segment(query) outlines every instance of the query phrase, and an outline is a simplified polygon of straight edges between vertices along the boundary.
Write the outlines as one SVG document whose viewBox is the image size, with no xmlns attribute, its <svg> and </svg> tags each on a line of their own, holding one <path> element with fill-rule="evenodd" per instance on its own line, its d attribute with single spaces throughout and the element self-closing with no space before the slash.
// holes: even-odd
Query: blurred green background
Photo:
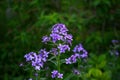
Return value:
<svg viewBox="0 0 120 80">
<path fill-rule="evenodd" d="M 43 36 L 49 33 L 52 26 L 57 23 L 62 23 L 66 25 L 70 32 L 73 36 L 74 39 L 73 44 L 74 45 L 80 42 L 84 45 L 84 46 L 91 54 L 93 53 L 97 55 L 100 55 L 105 53 L 109 51 L 109 48 L 111 44 L 111 40 L 116 39 L 116 40 L 120 40 L 120 0 L 1 0 L 0 3 L 0 36 L 1 34 L 0 43 L 0 54 L 1 52 L 0 59 L 0 80 L 23 80 L 23 77 L 27 74 L 21 70 L 19 66 L 20 63 L 24 60 L 23 56 L 27 53 L 31 51 L 37 51 L 41 48 L 44 48 L 44 43 L 43 45 L 41 41 L 42 36 Z M 111 78 L 113 80 L 120 80 L 120 65 L 118 65 L 119 67 L 114 70 L 113 70 Z M 119 60 L 116 64 L 120 64 Z"/>
</svg>

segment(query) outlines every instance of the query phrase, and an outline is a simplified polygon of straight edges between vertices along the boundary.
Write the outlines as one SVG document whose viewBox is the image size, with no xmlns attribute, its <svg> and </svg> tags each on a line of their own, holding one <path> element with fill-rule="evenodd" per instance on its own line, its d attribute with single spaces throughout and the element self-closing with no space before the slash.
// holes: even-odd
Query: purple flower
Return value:
<svg viewBox="0 0 120 80">
<path fill-rule="evenodd" d="M 54 70 L 50 73 L 52 73 L 52 78 L 53 78 L 57 77 L 58 73 L 58 71 L 56 70 Z"/>
<path fill-rule="evenodd" d="M 119 56 L 119 52 L 116 50 L 111 50 L 110 53 L 113 57 L 113 55 L 118 56 Z"/>
<path fill-rule="evenodd" d="M 116 49 L 115 54 L 117 56 L 119 56 L 119 53 Z"/>
<path fill-rule="evenodd" d="M 76 58 L 80 58 L 80 54 L 76 53 L 74 55 Z"/>
<path fill-rule="evenodd" d="M 73 73 L 77 75 L 81 74 L 80 73 L 77 69 L 73 69 Z"/>
<path fill-rule="evenodd" d="M 112 43 L 115 44 L 119 43 L 119 41 L 117 40 L 112 40 Z"/>
<path fill-rule="evenodd" d="M 78 53 L 83 50 L 83 48 L 82 44 L 79 44 L 78 46 L 77 44 L 73 50 L 74 53 Z"/>
<path fill-rule="evenodd" d="M 63 78 L 63 74 L 60 73 L 56 70 L 54 70 L 50 73 L 52 73 L 51 77 L 54 78 L 61 78 L 62 79 Z"/>
<path fill-rule="evenodd" d="M 25 65 L 22 63 L 20 63 L 19 66 L 22 67 Z"/>
<path fill-rule="evenodd" d="M 53 43 L 54 43 L 59 40 L 62 40 L 63 36 L 60 35 L 55 33 L 51 33 L 53 34 L 50 34 L 50 36 L 52 39 Z"/>
<path fill-rule="evenodd" d="M 72 55 L 67 59 L 65 59 L 67 65 L 68 64 L 76 63 L 78 57 L 79 59 L 80 57 L 80 55 L 78 54 L 74 54 Z"/>
<path fill-rule="evenodd" d="M 29 61 L 31 64 L 35 69 L 36 70 L 40 70 L 43 66 L 45 61 L 46 63 L 49 52 L 45 51 L 45 49 L 42 49 L 40 50 L 38 56 L 36 53 L 32 52 L 29 53 L 24 56 L 27 62 Z"/>
<path fill-rule="evenodd" d="M 35 70 L 40 70 L 43 66 L 45 61 L 46 63 L 49 52 L 45 51 L 45 49 L 41 49 L 39 52 L 39 53 L 35 59 L 36 60 L 32 61 L 32 66 L 36 67 L 35 68 Z"/>
<path fill-rule="evenodd" d="M 68 30 L 64 24 L 55 24 L 52 28 L 52 33 L 51 31 L 50 37 L 52 38 L 52 42 L 55 43 L 56 43 L 56 41 L 60 40 L 65 42 L 66 43 L 71 44 L 71 43 L 73 39 L 72 40 L 72 35 L 67 33 L 68 31 Z"/>
<path fill-rule="evenodd" d="M 53 24 L 52 30 L 50 36 L 43 36 L 42 41 L 42 42 L 46 43 L 50 41 L 53 41 L 51 42 L 56 43 L 58 41 L 63 41 L 63 42 L 71 45 L 72 43 L 72 39 L 73 41 L 72 36 L 72 35 L 67 33 L 68 31 L 68 30 L 64 24 L 55 24 L 54 26 Z"/>
<path fill-rule="evenodd" d="M 59 49 L 55 48 L 53 48 L 49 51 L 53 54 L 56 55 L 58 55 L 58 51 L 57 50 Z"/>
<path fill-rule="evenodd" d="M 49 53 L 49 51 L 48 53 L 45 49 L 41 49 L 39 52 L 39 54 L 42 58 L 43 57 L 47 58 Z"/>
<path fill-rule="evenodd" d="M 84 58 L 88 57 L 88 52 L 85 50 L 84 49 L 82 54 L 80 54 L 81 59 L 82 58 Z"/>
<path fill-rule="evenodd" d="M 38 74 L 39 73 L 34 73 L 34 77 L 35 75 L 37 78 Z"/>
<path fill-rule="evenodd" d="M 73 41 L 72 36 L 71 34 L 65 34 L 64 37 L 63 41 L 64 41 L 69 44 L 71 45 L 72 43 L 72 39 Z"/>
<path fill-rule="evenodd" d="M 69 59 L 65 59 L 66 63 L 67 64 L 71 64 L 71 58 L 67 58 Z"/>
<path fill-rule="evenodd" d="M 50 41 L 50 37 L 46 36 L 43 36 L 42 41 L 42 42 L 46 43 Z"/>
<path fill-rule="evenodd" d="M 32 61 L 32 66 L 36 69 L 34 70 L 39 70 L 43 67 L 44 63 L 41 61 L 42 62 L 38 61 Z"/>
<path fill-rule="evenodd" d="M 54 26 L 53 24 L 52 33 L 62 34 L 65 34 L 68 30 L 64 24 L 55 24 Z"/>
<path fill-rule="evenodd" d="M 58 73 L 58 78 L 62 78 L 61 79 L 63 78 L 63 74 Z"/>
<path fill-rule="evenodd" d="M 76 63 L 77 59 L 75 58 L 78 58 L 74 55 L 73 54 L 70 58 L 72 63 Z"/>
<path fill-rule="evenodd" d="M 74 53 L 78 53 L 80 55 L 79 58 L 81 57 L 82 58 L 86 58 L 88 56 L 88 52 L 83 48 L 82 44 L 79 44 L 78 46 L 77 44 L 73 50 Z"/>
<path fill-rule="evenodd" d="M 38 65 L 39 66 L 35 66 L 35 70 L 40 70 L 40 66 Z"/>
<path fill-rule="evenodd" d="M 23 57 L 27 60 L 25 61 L 30 61 L 34 59 L 36 59 L 34 58 L 38 55 L 34 52 L 31 52 L 27 54 Z"/>
<path fill-rule="evenodd" d="M 67 45 L 65 45 L 59 44 L 58 48 L 60 51 L 60 53 L 65 53 L 66 50 L 70 51 L 70 47 Z"/>
</svg>

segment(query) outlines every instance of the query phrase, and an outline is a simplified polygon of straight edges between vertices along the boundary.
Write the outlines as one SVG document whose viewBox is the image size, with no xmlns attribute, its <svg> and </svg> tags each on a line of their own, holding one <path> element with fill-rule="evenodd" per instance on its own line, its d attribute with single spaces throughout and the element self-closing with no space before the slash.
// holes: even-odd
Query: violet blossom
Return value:
<svg viewBox="0 0 120 80">
<path fill-rule="evenodd" d="M 78 62 L 77 61 L 77 59 L 82 58 L 86 58 L 88 56 L 88 52 L 83 48 L 82 44 L 79 44 L 78 46 L 77 44 L 73 50 L 74 54 L 69 57 L 70 58 L 65 59 L 66 63 L 66 64 L 70 64 Z"/>
<path fill-rule="evenodd" d="M 58 24 L 53 25 L 52 30 L 50 36 L 44 36 L 42 39 L 44 40 L 42 42 L 46 43 L 50 41 L 54 42 L 52 43 L 57 43 L 57 41 L 63 41 L 63 42 L 71 45 L 72 43 L 72 39 L 73 41 L 72 36 L 71 34 L 68 34 L 68 30 L 64 24 L 62 24 L 58 23 Z"/>
<path fill-rule="evenodd" d="M 43 66 L 45 61 L 46 63 L 49 52 L 45 51 L 45 49 L 41 49 L 39 52 L 39 54 L 37 54 L 33 52 L 31 52 L 27 54 L 24 56 L 27 62 L 30 62 L 31 64 L 35 69 L 36 70 L 40 70 Z"/>
<path fill-rule="evenodd" d="M 65 58 L 66 64 L 68 64 L 76 63 L 78 57 L 79 58 L 80 57 L 79 54 L 72 54 L 74 55 L 70 55 L 72 56 L 70 57 L 66 59 Z"/>
<path fill-rule="evenodd" d="M 86 58 L 88 56 L 88 52 L 83 48 L 82 44 L 78 44 L 78 46 L 77 44 L 73 50 L 74 53 L 78 53 L 79 54 L 81 58 Z"/>
<path fill-rule="evenodd" d="M 60 51 L 60 53 L 65 53 L 66 50 L 70 51 L 70 47 L 68 45 L 64 45 L 60 44 L 59 43 L 58 48 Z"/>
<path fill-rule="evenodd" d="M 63 78 L 63 74 L 60 73 L 56 70 L 54 70 L 50 73 L 52 73 L 51 77 L 54 78 L 58 78 L 62 79 Z"/>
<path fill-rule="evenodd" d="M 53 48 L 50 50 L 50 54 L 51 53 L 54 55 L 58 55 L 58 49 L 57 48 Z"/>
<path fill-rule="evenodd" d="M 73 73 L 77 75 L 79 75 L 80 74 L 79 70 L 75 69 L 73 69 Z"/>
<path fill-rule="evenodd" d="M 50 41 L 50 37 L 46 36 L 43 36 L 42 38 L 42 42 L 46 43 Z"/>
</svg>

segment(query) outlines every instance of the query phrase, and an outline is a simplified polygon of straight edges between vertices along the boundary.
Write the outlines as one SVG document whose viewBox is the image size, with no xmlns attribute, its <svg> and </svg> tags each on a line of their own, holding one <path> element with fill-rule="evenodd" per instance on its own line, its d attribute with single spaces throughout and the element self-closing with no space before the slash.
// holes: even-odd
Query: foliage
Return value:
<svg viewBox="0 0 120 80">
<path fill-rule="evenodd" d="M 81 42 L 89 52 L 88 62 L 92 67 L 86 69 L 87 73 L 83 75 L 82 79 L 87 78 L 94 80 L 103 78 L 105 78 L 101 80 L 109 80 L 110 77 L 113 80 L 119 80 L 120 65 L 119 66 L 120 60 L 118 55 L 116 59 L 115 55 L 110 56 L 109 54 L 110 52 L 115 53 L 116 49 L 119 53 L 120 51 L 120 47 L 114 48 L 110 46 L 113 45 L 110 41 L 114 39 L 119 41 L 120 39 L 120 7 L 119 2 L 120 4 L 120 0 L 69 0 L 71 1 L 65 0 L 47 0 L 49 1 L 41 0 L 1 0 L 0 3 L 1 7 L 0 8 L 0 28 L 1 26 L 0 33 L 1 37 L 0 42 L 0 50 L 1 54 L 0 59 L 0 69 L 2 70 L 0 73 L 0 79 L 3 80 L 20 80 L 28 76 L 28 72 L 23 72 L 21 68 L 20 69 L 18 65 L 24 60 L 23 55 L 31 51 L 37 51 L 41 48 L 43 48 L 47 46 L 42 44 L 41 43 L 41 37 L 46 34 L 50 33 L 50 28 L 53 24 L 58 23 L 62 23 L 66 24 L 66 25 L 70 31 L 71 34 L 73 34 L 75 42 L 73 42 L 73 46 L 78 43 Z M 68 79 L 70 79 L 72 75 L 70 74 L 71 75 L 65 74 L 68 75 Z M 66 55 L 62 57 L 66 57 L 69 55 Z M 98 59 L 101 57 L 100 62 Z M 97 73 L 94 76 L 93 73 Z M 102 59 L 102 56 L 106 56 L 104 57 Z M 68 70 L 66 67 L 64 69 Z M 93 59 L 96 58 L 95 60 Z M 71 65 L 70 68 L 72 67 Z"/>
</svg>

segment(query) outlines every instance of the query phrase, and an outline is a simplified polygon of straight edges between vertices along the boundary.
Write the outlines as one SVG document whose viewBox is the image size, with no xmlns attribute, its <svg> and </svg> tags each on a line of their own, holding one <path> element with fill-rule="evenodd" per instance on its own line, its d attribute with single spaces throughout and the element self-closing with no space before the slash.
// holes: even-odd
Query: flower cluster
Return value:
<svg viewBox="0 0 120 80">
<path fill-rule="evenodd" d="M 58 70 L 60 70 L 61 64 L 61 58 L 60 56 L 62 56 L 57 54 L 66 53 L 64 52 L 69 51 L 70 51 L 70 47 L 72 43 L 72 35 L 70 34 L 68 34 L 68 30 L 64 24 L 56 24 L 52 27 L 51 32 L 51 33 L 48 37 L 47 35 L 42 37 L 42 42 L 46 44 L 49 42 L 53 44 L 53 45 L 52 49 L 48 52 L 44 49 L 41 49 L 38 53 L 38 54 L 34 52 L 31 52 L 25 55 L 24 57 L 26 60 L 26 62 L 30 63 L 32 67 L 36 70 L 36 73 L 33 75 L 37 77 L 38 75 L 37 70 L 41 70 L 41 67 L 42 69 L 45 63 L 46 62 L 48 57 L 49 56 L 50 57 L 52 56 L 50 55 L 51 56 L 48 55 L 51 54 L 55 55 L 55 56 L 49 59 L 47 60 L 49 61 L 56 63 L 55 62 L 58 64 L 56 66 Z M 81 44 L 78 45 L 77 44 L 73 50 L 74 54 L 70 56 L 71 57 L 65 59 L 66 63 L 66 64 L 70 64 L 78 62 L 77 61 L 77 59 L 84 58 L 85 58 L 89 55 L 86 54 L 88 54 L 86 50 L 85 50 Z M 51 77 L 54 78 L 58 78 L 63 79 L 63 74 L 56 70 L 54 70 L 50 73 L 52 74 Z M 75 69 L 73 70 L 74 74 L 79 74 L 81 73 L 77 70 Z M 32 78 L 28 79 L 31 80 L 32 80 Z M 57 55 L 59 56 L 57 57 L 56 55 Z M 22 66 L 22 65 L 23 64 L 19 65 Z M 56 58 L 56 61 L 55 60 Z"/>
<path fill-rule="evenodd" d="M 31 52 L 27 54 L 23 57 L 25 58 L 27 62 L 30 61 L 34 60 L 37 55 L 35 52 Z"/>
<path fill-rule="evenodd" d="M 69 58 L 65 59 L 67 65 L 68 64 L 76 63 L 77 59 L 82 58 L 86 58 L 88 55 L 87 51 L 85 50 L 81 44 L 78 45 L 77 44 L 73 50 L 73 52 L 76 54 L 71 55 Z"/>
<path fill-rule="evenodd" d="M 49 52 L 45 51 L 45 49 L 42 49 L 40 50 L 38 56 L 35 52 L 31 52 L 25 55 L 24 57 L 26 60 L 26 61 L 31 63 L 31 64 L 35 69 L 36 70 L 40 70 L 43 66 L 45 61 L 46 63 Z"/>
<path fill-rule="evenodd" d="M 54 70 L 50 73 L 52 73 L 51 77 L 54 78 L 61 78 L 62 79 L 63 78 L 63 74 L 60 73 L 56 70 Z"/>
<path fill-rule="evenodd" d="M 58 55 L 59 52 L 61 55 L 61 53 L 65 53 L 66 51 L 70 51 L 70 49 L 69 45 L 63 44 L 58 44 L 57 47 L 51 49 L 50 52 L 51 53 L 54 55 Z"/>
<path fill-rule="evenodd" d="M 115 44 L 119 43 L 119 40 L 112 40 L 112 43 Z"/>
<path fill-rule="evenodd" d="M 52 28 L 52 30 L 50 36 L 43 36 L 42 41 L 42 42 L 46 43 L 50 41 L 53 41 L 51 42 L 56 43 L 58 41 L 62 41 L 66 43 L 71 44 L 71 43 L 73 39 L 72 40 L 72 35 L 67 33 L 68 31 L 68 30 L 64 24 L 55 24 Z"/>
<path fill-rule="evenodd" d="M 73 50 L 73 52 L 79 54 L 80 58 L 86 58 L 88 56 L 88 52 L 83 48 L 82 44 L 78 44 L 78 46 L 77 44 Z"/>
<path fill-rule="evenodd" d="M 76 63 L 78 57 L 79 58 L 80 57 L 79 54 L 75 54 L 71 55 L 68 59 L 65 59 L 67 65 L 68 64 Z"/>
<path fill-rule="evenodd" d="M 71 43 L 73 39 L 72 40 L 72 35 L 70 34 L 68 34 L 68 30 L 64 24 L 55 24 L 52 28 L 51 34 L 48 36 L 43 36 L 42 41 L 43 42 L 46 44 L 47 42 L 51 42 L 56 43 L 61 41 L 63 43 L 59 44 L 61 43 L 58 43 L 57 47 L 52 49 L 51 52 L 53 52 L 53 54 L 57 55 L 59 51 L 61 53 L 65 53 L 66 49 L 67 50 L 69 51 L 70 49 L 69 45 L 73 44 Z"/>
<path fill-rule="evenodd" d="M 59 44 L 58 48 L 60 51 L 60 53 L 65 53 L 66 50 L 70 51 L 70 47 L 67 45 L 65 45 Z"/>
<path fill-rule="evenodd" d="M 118 40 L 112 40 L 111 50 L 109 51 L 111 56 L 119 56 L 120 55 L 119 50 L 119 45 L 120 41 Z"/>
</svg>

